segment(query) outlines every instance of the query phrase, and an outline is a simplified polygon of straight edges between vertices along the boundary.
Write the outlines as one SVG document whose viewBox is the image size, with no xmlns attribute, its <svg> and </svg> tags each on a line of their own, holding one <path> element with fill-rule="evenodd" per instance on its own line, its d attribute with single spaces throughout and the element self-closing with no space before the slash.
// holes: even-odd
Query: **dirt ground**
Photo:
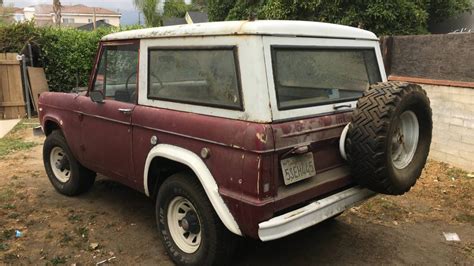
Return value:
<svg viewBox="0 0 474 266">
<path fill-rule="evenodd" d="M 157 234 L 154 218 L 153 203 L 140 193 L 100 176 L 91 191 L 79 197 L 69 198 L 58 194 L 49 183 L 42 164 L 42 147 L 43 137 L 33 137 L 30 129 L 23 128 L 13 133 L 18 137 L 37 144 L 22 150 L 0 157 L 0 264 L 67 264 L 90 265 L 112 258 L 109 264 L 171 265 Z M 474 265 L 474 176 L 442 163 L 430 161 L 418 183 L 409 194 L 400 197 L 378 196 L 359 207 L 352 208 L 335 220 L 323 223 L 283 239 L 267 243 L 248 240 L 234 261 L 236 265 L 305 265 L 328 264 L 419 264 L 442 265 L 453 264 Z M 456 232 L 460 238 L 460 242 L 447 242 L 442 232 Z M 14 230 L 19 230 L 22 235 L 17 238 Z"/>
</svg>

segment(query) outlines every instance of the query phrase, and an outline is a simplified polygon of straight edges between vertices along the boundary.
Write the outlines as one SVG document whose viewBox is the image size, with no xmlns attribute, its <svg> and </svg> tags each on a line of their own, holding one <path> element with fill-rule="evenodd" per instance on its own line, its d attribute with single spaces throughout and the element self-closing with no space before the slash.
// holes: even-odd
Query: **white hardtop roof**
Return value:
<svg viewBox="0 0 474 266">
<path fill-rule="evenodd" d="M 372 32 L 352 27 L 327 23 L 300 21 L 287 21 L 262 20 L 258 21 L 236 21 L 214 22 L 161 27 L 127 31 L 110 34 L 101 39 L 105 41 L 132 39 L 159 38 L 195 36 L 212 36 L 235 35 L 262 35 L 285 36 L 296 36 L 353 39 L 378 40 L 377 36 Z"/>
</svg>

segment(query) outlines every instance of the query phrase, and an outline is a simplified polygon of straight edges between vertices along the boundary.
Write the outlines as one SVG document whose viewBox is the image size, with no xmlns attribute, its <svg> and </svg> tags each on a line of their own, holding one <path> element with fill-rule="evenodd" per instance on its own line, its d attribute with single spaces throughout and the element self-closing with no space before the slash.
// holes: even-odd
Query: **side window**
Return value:
<svg viewBox="0 0 474 266">
<path fill-rule="evenodd" d="M 236 58 L 236 50 L 232 47 L 228 48 L 196 49 L 149 49 L 149 67 L 148 98 L 194 104 L 208 106 L 217 106 L 232 109 L 242 110 L 242 106 L 239 81 Z"/>
<path fill-rule="evenodd" d="M 137 85 L 138 51 L 138 45 L 122 45 L 118 46 L 106 46 L 101 56 L 94 83 L 93 90 L 98 90 L 102 91 L 106 98 L 123 102 L 135 103 L 137 99 Z"/>
</svg>

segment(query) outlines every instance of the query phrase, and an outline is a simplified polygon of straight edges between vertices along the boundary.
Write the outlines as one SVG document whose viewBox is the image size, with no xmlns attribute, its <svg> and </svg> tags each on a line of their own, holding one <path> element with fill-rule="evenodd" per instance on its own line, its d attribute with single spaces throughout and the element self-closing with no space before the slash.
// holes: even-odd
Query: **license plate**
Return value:
<svg viewBox="0 0 474 266">
<path fill-rule="evenodd" d="M 307 154 L 292 157 L 287 159 L 281 160 L 281 164 L 284 180 L 285 186 L 299 181 L 305 179 L 309 178 L 316 175 L 316 172 L 314 163 L 313 154 L 311 153 L 305 153 Z"/>
</svg>

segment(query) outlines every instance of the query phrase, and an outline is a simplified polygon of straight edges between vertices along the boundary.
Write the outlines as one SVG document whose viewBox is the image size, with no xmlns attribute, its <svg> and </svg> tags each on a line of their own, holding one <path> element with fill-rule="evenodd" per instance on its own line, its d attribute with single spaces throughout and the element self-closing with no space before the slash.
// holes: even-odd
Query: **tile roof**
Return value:
<svg viewBox="0 0 474 266">
<path fill-rule="evenodd" d="M 17 14 L 24 13 L 23 8 L 21 8 L 13 7 L 12 10 L 14 12 L 11 12 Z"/>
<path fill-rule="evenodd" d="M 195 23 L 200 23 L 209 22 L 208 14 L 205 12 L 193 11 L 189 11 L 188 13 L 191 18 L 194 24 Z"/>
<path fill-rule="evenodd" d="M 62 14 L 93 14 L 94 12 L 94 8 L 95 8 L 95 12 L 96 14 L 107 15 L 121 15 L 121 14 L 111 10 L 99 7 L 92 7 L 87 6 L 80 4 L 76 4 L 78 5 L 63 5 L 61 11 Z M 38 4 L 40 5 L 30 6 L 35 8 L 35 13 L 38 14 L 49 14 L 54 13 L 53 11 L 53 7 L 52 5 L 44 4 Z"/>
<path fill-rule="evenodd" d="M 173 17 L 169 17 L 171 18 L 165 18 L 163 22 L 163 25 L 166 26 L 171 26 L 178 25 L 187 24 L 186 20 L 183 18 Z"/>
</svg>

